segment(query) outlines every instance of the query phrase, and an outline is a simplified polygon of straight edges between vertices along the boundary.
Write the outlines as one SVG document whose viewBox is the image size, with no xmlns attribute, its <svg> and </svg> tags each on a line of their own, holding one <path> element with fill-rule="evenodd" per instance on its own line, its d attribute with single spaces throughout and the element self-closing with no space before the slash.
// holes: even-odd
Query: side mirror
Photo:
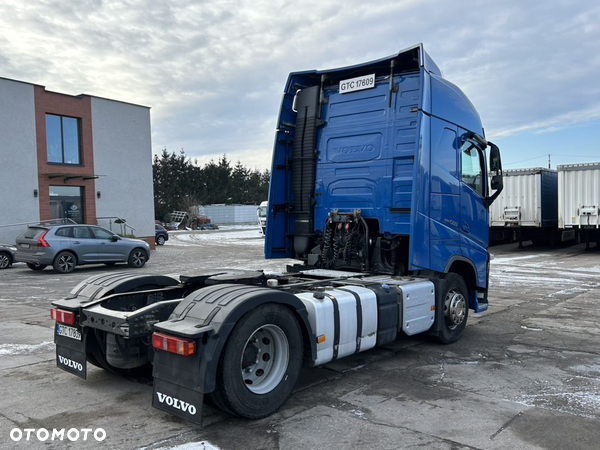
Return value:
<svg viewBox="0 0 600 450">
<path fill-rule="evenodd" d="M 120 238 L 118 236 L 114 235 L 112 235 L 110 239 L 111 242 L 117 242 Z"/>
<path fill-rule="evenodd" d="M 493 143 L 488 141 L 487 144 L 490 147 L 489 172 L 492 176 L 490 184 L 490 188 L 496 191 L 492 195 L 484 199 L 484 204 L 487 210 L 488 208 L 499 196 L 503 189 L 503 179 L 501 157 L 499 148 Z"/>
<path fill-rule="evenodd" d="M 496 172 L 496 175 L 502 176 L 502 166 L 500 152 L 499 148 L 494 144 L 488 141 L 488 145 L 490 146 L 490 172 Z"/>
</svg>

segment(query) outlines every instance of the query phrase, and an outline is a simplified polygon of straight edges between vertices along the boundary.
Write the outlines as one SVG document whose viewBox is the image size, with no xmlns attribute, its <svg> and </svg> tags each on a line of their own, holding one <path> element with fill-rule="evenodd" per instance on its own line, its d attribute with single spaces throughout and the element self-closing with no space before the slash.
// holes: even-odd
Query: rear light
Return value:
<svg viewBox="0 0 600 450">
<path fill-rule="evenodd" d="M 67 311 L 55 308 L 50 310 L 51 314 L 51 318 L 56 321 L 62 323 L 69 325 L 75 325 L 76 321 L 76 316 L 74 312 Z"/>
<path fill-rule="evenodd" d="M 46 240 L 44 239 L 46 235 L 48 232 L 48 230 L 46 230 L 38 240 L 37 245 L 39 247 L 50 247 L 50 246 Z"/>
<path fill-rule="evenodd" d="M 193 356 L 196 352 L 196 344 L 194 340 L 181 338 L 170 336 L 160 333 L 153 333 L 152 340 L 152 344 L 155 349 L 165 351 L 183 356 Z"/>
</svg>

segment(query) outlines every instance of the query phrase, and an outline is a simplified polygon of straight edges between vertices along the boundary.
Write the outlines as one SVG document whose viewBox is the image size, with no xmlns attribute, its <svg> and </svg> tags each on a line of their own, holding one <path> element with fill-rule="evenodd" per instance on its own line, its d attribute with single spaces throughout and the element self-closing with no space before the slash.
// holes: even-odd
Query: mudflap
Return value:
<svg viewBox="0 0 600 450">
<path fill-rule="evenodd" d="M 71 348 L 56 344 L 56 363 L 58 367 L 83 379 L 86 379 L 87 375 L 87 357 L 85 352 L 78 351 Z"/>
<path fill-rule="evenodd" d="M 58 367 L 83 379 L 87 378 L 87 356 L 86 352 L 87 336 L 88 329 L 83 329 L 76 327 L 77 331 L 81 334 L 81 339 L 77 339 L 57 334 L 59 324 L 55 324 L 54 335 L 54 341 L 56 345 L 56 363 Z"/>
<path fill-rule="evenodd" d="M 156 408 L 174 415 L 199 425 L 202 425 L 202 417 L 203 393 L 184 387 L 180 386 L 158 378 L 154 378 L 153 387 L 153 398 L 152 405 Z"/>
</svg>

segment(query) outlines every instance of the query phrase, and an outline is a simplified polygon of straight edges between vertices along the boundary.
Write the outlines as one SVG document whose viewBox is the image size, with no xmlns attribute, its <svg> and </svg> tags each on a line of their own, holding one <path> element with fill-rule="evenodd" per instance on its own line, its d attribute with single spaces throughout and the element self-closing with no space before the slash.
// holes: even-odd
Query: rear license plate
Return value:
<svg viewBox="0 0 600 450">
<path fill-rule="evenodd" d="M 30 248 L 30 244 L 25 243 L 21 243 L 20 246 L 20 247 L 24 249 L 28 249 Z"/>
<path fill-rule="evenodd" d="M 67 337 L 78 340 L 82 340 L 82 336 L 81 334 L 76 328 L 64 325 L 58 324 L 56 326 L 56 334 L 58 335 Z"/>
</svg>

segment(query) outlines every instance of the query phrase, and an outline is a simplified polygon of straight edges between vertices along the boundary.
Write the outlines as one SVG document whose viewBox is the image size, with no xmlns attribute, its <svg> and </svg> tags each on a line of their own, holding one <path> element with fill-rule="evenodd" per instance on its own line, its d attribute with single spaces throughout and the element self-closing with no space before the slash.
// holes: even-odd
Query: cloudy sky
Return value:
<svg viewBox="0 0 600 450">
<path fill-rule="evenodd" d="M 600 3 L 588 0 L 546 1 L 502 0 L 482 1 L 404 0 L 371 2 L 362 0 L 292 2 L 283 0 L 121 0 L 0 0 L 0 76 L 44 85 L 49 90 L 75 95 L 83 93 L 151 106 L 154 151 L 182 149 L 201 163 L 226 153 L 230 159 L 258 169 L 269 168 L 275 126 L 281 94 L 289 71 L 332 68 L 376 59 L 421 42 L 449 80 L 461 87 L 480 111 L 488 137 L 502 148 L 505 168 L 544 166 L 551 153 L 552 165 L 600 160 Z"/>
</svg>

